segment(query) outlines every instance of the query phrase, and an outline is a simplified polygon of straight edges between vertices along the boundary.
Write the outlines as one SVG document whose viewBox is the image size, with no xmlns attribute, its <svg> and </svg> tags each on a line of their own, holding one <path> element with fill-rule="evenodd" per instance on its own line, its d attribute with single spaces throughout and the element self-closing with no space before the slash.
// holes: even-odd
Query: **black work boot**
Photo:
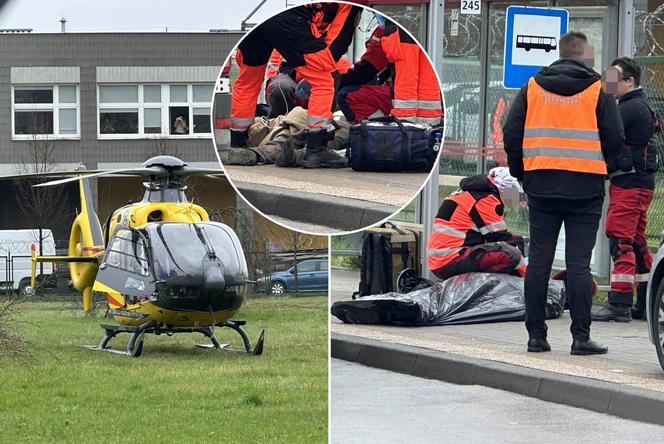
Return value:
<svg viewBox="0 0 664 444">
<path fill-rule="evenodd" d="M 323 129 L 315 130 L 310 129 L 307 134 L 307 142 L 306 151 L 301 165 L 305 168 L 342 168 L 348 166 L 348 159 L 339 155 L 335 152 L 327 148 L 327 142 L 328 138 L 327 131 Z"/>
<path fill-rule="evenodd" d="M 636 302 L 630 310 L 632 319 L 642 320 L 646 320 L 646 307 L 647 287 L 647 283 L 641 283 L 637 285 L 636 292 Z"/>
<path fill-rule="evenodd" d="M 610 321 L 621 322 L 631 322 L 631 314 L 628 306 L 620 306 L 608 303 L 598 310 L 593 310 L 591 313 L 591 319 L 594 321 L 606 322 Z"/>
<path fill-rule="evenodd" d="M 243 148 L 247 146 L 248 133 L 248 129 L 231 129 L 231 142 L 230 146 L 232 147 Z"/>
<path fill-rule="evenodd" d="M 529 352 L 547 352 L 552 350 L 548 342 L 545 338 L 536 338 L 532 337 L 528 339 L 527 350 Z"/>
<path fill-rule="evenodd" d="M 585 355 L 600 354 L 604 354 L 608 352 L 608 347 L 604 345 L 598 343 L 589 338 L 586 341 L 574 339 L 571 348 L 571 355 Z"/>
<path fill-rule="evenodd" d="M 292 167 L 296 166 L 296 161 L 295 148 L 291 139 L 289 139 L 284 142 L 280 144 L 281 148 L 281 152 L 275 161 L 275 164 L 280 167 Z"/>
</svg>

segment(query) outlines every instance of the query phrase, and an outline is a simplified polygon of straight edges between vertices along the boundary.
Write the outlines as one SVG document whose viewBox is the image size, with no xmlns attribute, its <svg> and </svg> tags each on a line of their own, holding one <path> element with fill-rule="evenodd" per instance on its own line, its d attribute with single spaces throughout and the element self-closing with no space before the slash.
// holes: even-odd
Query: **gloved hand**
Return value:
<svg viewBox="0 0 664 444">
<path fill-rule="evenodd" d="M 624 172 L 630 172 L 633 168 L 633 163 L 632 148 L 625 144 L 623 148 L 620 152 L 616 158 L 616 165 L 618 169 Z"/>
</svg>

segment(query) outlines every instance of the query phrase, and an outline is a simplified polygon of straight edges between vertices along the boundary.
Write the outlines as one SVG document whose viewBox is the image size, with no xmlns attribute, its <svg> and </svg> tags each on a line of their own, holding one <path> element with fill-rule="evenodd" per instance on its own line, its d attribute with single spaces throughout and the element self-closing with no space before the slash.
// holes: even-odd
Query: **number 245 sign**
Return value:
<svg viewBox="0 0 664 444">
<path fill-rule="evenodd" d="M 481 0 L 461 0 L 461 14 L 481 14 Z"/>
</svg>

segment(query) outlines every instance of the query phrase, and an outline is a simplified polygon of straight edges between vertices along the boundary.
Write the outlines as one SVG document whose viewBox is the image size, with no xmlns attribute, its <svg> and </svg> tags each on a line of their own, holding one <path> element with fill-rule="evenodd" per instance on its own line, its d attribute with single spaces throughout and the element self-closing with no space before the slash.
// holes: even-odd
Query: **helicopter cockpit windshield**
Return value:
<svg viewBox="0 0 664 444">
<path fill-rule="evenodd" d="M 160 306 L 171 309 L 200 309 L 206 311 L 239 307 L 248 289 L 248 275 L 246 262 L 238 238 L 230 227 L 217 222 L 185 223 L 164 222 L 148 224 L 140 229 L 119 226 L 111 238 L 97 277 L 99 282 L 120 292 L 128 303 L 136 303 L 144 300 L 159 301 Z"/>
<path fill-rule="evenodd" d="M 207 261 L 218 262 L 223 265 L 227 279 L 246 281 L 246 276 L 234 278 L 237 274 L 247 274 L 241 272 L 242 264 L 246 268 L 243 255 L 238 251 L 228 228 L 223 225 L 212 222 L 194 224 L 180 223 L 163 223 L 151 225 L 146 228 L 152 249 L 155 276 L 157 280 L 163 280 L 175 276 L 193 276 L 201 274 L 203 263 Z"/>
</svg>

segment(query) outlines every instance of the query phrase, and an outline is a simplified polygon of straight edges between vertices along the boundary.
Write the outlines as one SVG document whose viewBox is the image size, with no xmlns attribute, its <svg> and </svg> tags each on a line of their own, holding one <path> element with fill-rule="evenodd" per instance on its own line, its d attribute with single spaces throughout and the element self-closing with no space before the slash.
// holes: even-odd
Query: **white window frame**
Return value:
<svg viewBox="0 0 664 444">
<path fill-rule="evenodd" d="M 143 83 L 97 83 L 97 140 L 158 139 L 212 139 L 212 127 L 208 133 L 193 133 L 193 108 L 210 108 L 210 116 L 212 111 L 212 102 L 214 82 L 199 82 L 193 83 L 171 82 L 166 83 L 156 82 L 147 82 Z M 100 126 L 101 109 L 138 109 L 138 133 L 130 134 L 102 134 Z M 100 95 L 100 89 L 104 86 L 138 86 L 138 103 L 101 103 L 99 99 Z M 171 134 L 169 108 L 172 106 L 188 107 L 189 113 L 188 125 L 190 134 Z M 161 133 L 144 133 L 144 112 L 147 109 L 161 108 Z M 210 100 L 206 102 L 193 102 L 193 85 L 209 85 L 211 90 Z M 187 87 L 187 102 L 170 102 L 170 85 L 181 85 Z M 160 102 L 144 102 L 144 89 L 145 85 L 159 85 L 161 89 Z"/>
<path fill-rule="evenodd" d="M 66 83 L 36 84 L 29 83 L 25 84 L 17 83 L 11 85 L 11 122 L 12 140 L 80 140 L 81 127 L 80 114 L 80 87 L 78 83 Z M 15 113 L 23 111 L 51 111 L 53 114 L 53 134 L 16 134 L 15 125 Z M 15 88 L 28 89 L 30 88 L 41 89 L 46 87 L 51 88 L 53 99 L 52 103 L 25 103 L 19 104 L 15 103 Z M 59 119 L 59 111 L 62 109 L 76 109 L 76 133 L 72 134 L 60 134 Z M 59 103 L 59 86 L 74 86 L 76 91 L 76 101 L 73 103 Z"/>
</svg>

